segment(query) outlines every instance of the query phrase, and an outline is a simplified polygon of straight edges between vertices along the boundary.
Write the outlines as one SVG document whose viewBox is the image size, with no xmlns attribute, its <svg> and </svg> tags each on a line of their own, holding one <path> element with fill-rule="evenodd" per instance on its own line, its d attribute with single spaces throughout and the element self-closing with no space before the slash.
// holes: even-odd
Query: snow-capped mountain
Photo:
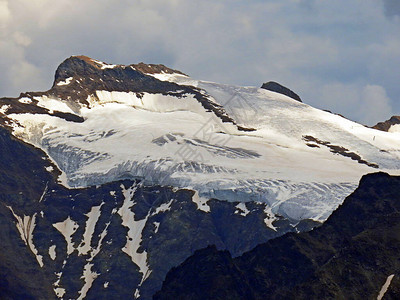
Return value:
<svg viewBox="0 0 400 300">
<path fill-rule="evenodd" d="M 311 218 L 323 221 L 354 188 L 362 174 L 380 169 L 394 171 L 400 168 L 400 136 L 373 130 L 330 113 L 316 109 L 286 96 L 260 88 L 231 86 L 192 79 L 184 74 L 161 66 L 143 65 L 122 66 L 110 65 L 84 57 L 72 57 L 61 64 L 57 71 L 53 88 L 45 93 L 26 93 L 21 98 L 1 105 L 14 135 L 44 150 L 65 174 L 63 181 L 66 186 L 83 187 L 129 178 L 143 178 L 146 183 L 168 185 L 196 190 L 203 201 L 210 198 L 241 202 L 258 201 L 267 203 L 272 212 L 296 220 Z M 39 107 L 43 113 L 36 113 Z"/>
<path fill-rule="evenodd" d="M 294 98 L 277 92 L 271 91 L 271 84 L 262 88 L 233 86 L 192 79 L 181 72 L 159 65 L 111 65 L 82 56 L 68 58 L 58 67 L 52 88 L 45 92 L 28 92 L 15 99 L 0 98 L 0 123 L 16 140 L 4 133 L 3 146 L 22 147 L 29 157 L 48 157 L 41 167 L 25 169 L 12 153 L 7 153 L 27 176 L 39 176 L 41 184 L 26 183 L 34 192 L 28 194 L 22 186 L 13 190 L 10 181 L 4 181 L 2 200 L 5 208 L 2 214 L 16 224 L 20 237 L 44 273 L 43 278 L 52 278 L 51 286 L 58 298 L 99 298 L 97 292 L 108 290 L 110 297 L 116 295 L 121 274 L 117 271 L 129 257 L 133 267 L 124 269 L 123 273 L 132 282 L 123 288 L 124 294 L 147 299 L 160 287 L 165 275 L 170 268 L 179 264 L 195 250 L 212 244 L 238 255 L 269 239 L 288 232 L 310 229 L 316 222 L 325 221 L 335 208 L 354 190 L 363 174 L 379 170 L 395 174 L 400 170 L 400 134 L 368 128 L 337 115 L 316 109 Z M 2 171 L 7 178 L 19 177 L 5 166 Z M 116 268 L 107 267 L 106 259 L 116 263 Z M 32 149 L 21 140 L 36 147 Z M 51 241 L 44 236 L 47 231 Z M 28 198 L 30 205 L 23 204 Z"/>
</svg>

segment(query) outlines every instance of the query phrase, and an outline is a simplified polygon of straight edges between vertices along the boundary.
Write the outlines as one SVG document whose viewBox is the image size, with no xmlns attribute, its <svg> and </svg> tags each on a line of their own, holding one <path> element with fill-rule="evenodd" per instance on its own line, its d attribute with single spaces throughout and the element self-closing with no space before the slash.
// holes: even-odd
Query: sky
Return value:
<svg viewBox="0 0 400 300">
<path fill-rule="evenodd" d="M 304 102 L 321 109 L 326 109 L 367 125 L 373 125 L 400 113 L 400 0 L 282 0 L 272 1 L 250 0 L 202 1 L 176 0 L 0 0 L 0 97 L 6 96 L 15 97 L 21 92 L 46 90 L 51 87 L 57 66 L 64 60 L 72 55 L 86 55 L 111 64 L 160 63 L 179 70 L 194 78 L 242 86 L 261 86 L 263 82 L 276 81 L 298 93 Z"/>
</svg>

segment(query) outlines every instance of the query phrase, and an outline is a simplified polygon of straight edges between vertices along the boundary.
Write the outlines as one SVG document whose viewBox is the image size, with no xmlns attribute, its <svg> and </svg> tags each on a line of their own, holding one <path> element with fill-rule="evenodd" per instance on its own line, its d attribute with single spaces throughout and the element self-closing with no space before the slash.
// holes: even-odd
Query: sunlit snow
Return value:
<svg viewBox="0 0 400 300">
<path fill-rule="evenodd" d="M 59 86 L 69 85 L 73 78 L 74 77 L 71 77 L 67 78 L 65 81 L 61 81 L 56 84 Z"/>
<path fill-rule="evenodd" d="M 89 107 L 83 106 L 77 113 L 86 120 L 82 123 L 69 122 L 63 119 L 43 114 L 10 114 L 10 118 L 20 123 L 12 128 L 15 135 L 45 150 L 63 172 L 62 184 L 73 187 L 81 187 L 100 184 L 121 179 L 143 179 L 146 184 L 162 184 L 195 190 L 200 198 L 194 197 L 193 201 L 200 204 L 199 209 L 208 210 L 206 203 L 197 199 L 216 199 L 241 202 L 258 201 L 268 205 L 273 215 L 277 214 L 296 220 L 310 218 L 323 221 L 356 187 L 362 175 L 378 170 L 342 155 L 332 153 L 327 144 L 359 157 L 366 162 L 378 165 L 381 171 L 398 174 L 400 169 L 400 135 L 368 128 L 337 115 L 320 110 L 277 93 L 253 87 L 241 87 L 196 80 L 180 74 L 154 74 L 156 78 L 197 87 L 209 101 L 222 104 L 227 113 L 239 125 L 255 131 L 241 131 L 232 123 L 223 122 L 212 112 L 206 110 L 190 93 L 181 98 L 168 95 L 143 93 L 99 91 L 88 97 Z M 41 97 L 38 104 L 51 110 L 72 111 L 65 101 Z M 321 144 L 305 141 L 305 135 L 319 140 Z"/>
<path fill-rule="evenodd" d="M 124 202 L 122 206 L 118 212 L 122 219 L 122 225 L 129 229 L 126 244 L 122 250 L 131 257 L 132 261 L 138 266 L 142 275 L 141 284 L 146 280 L 152 271 L 149 268 L 147 260 L 147 251 L 138 252 L 140 245 L 142 241 L 142 232 L 145 225 L 149 216 L 147 215 L 144 219 L 138 220 L 135 219 L 135 213 L 130 209 L 135 205 L 134 198 L 134 194 L 137 187 L 133 186 L 127 189 L 121 184 L 121 188 L 124 196 Z"/>
<path fill-rule="evenodd" d="M 72 241 L 72 236 L 76 231 L 78 229 L 79 225 L 69 217 L 67 219 L 62 222 L 57 223 L 52 225 L 64 236 L 64 237 L 67 244 L 67 255 L 71 254 L 74 250 L 74 244 Z"/>
</svg>

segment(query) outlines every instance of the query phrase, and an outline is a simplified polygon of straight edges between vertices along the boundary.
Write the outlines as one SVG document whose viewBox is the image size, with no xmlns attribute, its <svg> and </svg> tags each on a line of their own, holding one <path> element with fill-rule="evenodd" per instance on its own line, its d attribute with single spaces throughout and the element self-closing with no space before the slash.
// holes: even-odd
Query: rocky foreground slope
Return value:
<svg viewBox="0 0 400 300">
<path fill-rule="evenodd" d="M 234 259 L 227 251 L 218 251 L 214 246 L 199 250 L 178 267 L 169 272 L 161 290 L 153 299 L 370 299 L 398 299 L 400 295 L 400 177 L 392 177 L 384 173 L 377 173 L 363 177 L 359 186 L 329 218 L 322 226 L 310 232 L 295 234 L 291 233 L 258 246 L 254 249 Z"/>
<path fill-rule="evenodd" d="M 315 226 L 316 222 L 306 220 L 293 227 L 288 220 L 278 216 L 274 221 L 275 231 L 267 226 L 269 219 L 264 204 L 251 203 L 245 208 L 237 202 L 211 200 L 205 205 L 198 201 L 194 191 L 165 186 L 146 186 L 139 180 L 123 180 L 86 188 L 68 189 L 56 182 L 59 172 L 44 152 L 14 138 L 5 129 L 0 129 L 0 241 L 0 299 L 87 299 L 136 298 L 149 299 L 159 289 L 166 273 L 174 266 L 178 265 L 196 250 L 212 244 L 238 255 L 264 241 L 296 228 L 302 230 Z"/>
</svg>

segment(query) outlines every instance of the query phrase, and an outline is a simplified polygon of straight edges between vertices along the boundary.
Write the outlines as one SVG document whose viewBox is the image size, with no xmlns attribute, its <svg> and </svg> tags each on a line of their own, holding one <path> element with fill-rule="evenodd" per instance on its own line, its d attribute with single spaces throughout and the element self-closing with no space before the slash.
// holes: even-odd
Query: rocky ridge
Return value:
<svg viewBox="0 0 400 300">
<path fill-rule="evenodd" d="M 391 277 L 390 283 L 383 299 L 397 299 L 400 294 L 400 264 L 398 259 L 400 248 L 400 177 L 392 177 L 384 173 L 375 173 L 363 177 L 359 186 L 330 217 L 323 225 L 310 232 L 296 234 L 290 233 L 260 245 L 239 257 L 233 258 L 227 251 L 219 251 L 213 246 L 198 251 L 178 267 L 171 270 L 168 274 L 161 290 L 153 299 L 224 299 L 228 298 L 233 299 L 330 299 L 376 299 L 382 290 L 385 283 Z"/>
</svg>

